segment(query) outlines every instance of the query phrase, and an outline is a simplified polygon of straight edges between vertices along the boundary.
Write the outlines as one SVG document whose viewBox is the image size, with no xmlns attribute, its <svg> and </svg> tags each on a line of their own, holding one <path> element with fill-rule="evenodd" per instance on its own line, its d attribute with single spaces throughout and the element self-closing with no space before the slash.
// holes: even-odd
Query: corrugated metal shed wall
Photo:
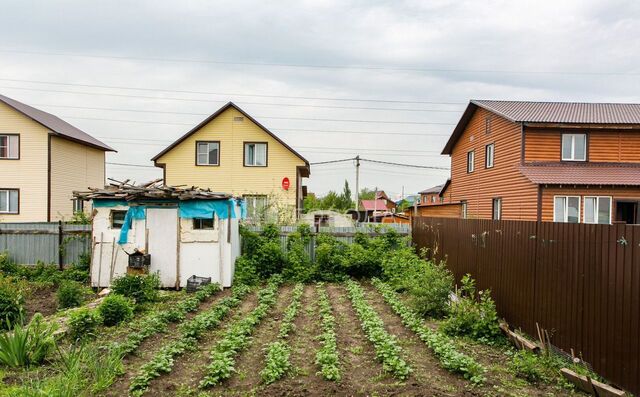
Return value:
<svg viewBox="0 0 640 397">
<path fill-rule="evenodd" d="M 38 223 L 0 223 L 0 252 L 7 251 L 14 262 L 21 264 L 34 264 L 38 261 L 49 263 L 58 263 L 58 256 L 60 244 L 59 233 L 59 224 L 55 222 L 48 223 L 44 222 Z M 80 255 L 91 250 L 91 225 L 80 225 L 62 224 L 63 232 L 63 264 L 70 264 L 78 261 Z"/>
</svg>

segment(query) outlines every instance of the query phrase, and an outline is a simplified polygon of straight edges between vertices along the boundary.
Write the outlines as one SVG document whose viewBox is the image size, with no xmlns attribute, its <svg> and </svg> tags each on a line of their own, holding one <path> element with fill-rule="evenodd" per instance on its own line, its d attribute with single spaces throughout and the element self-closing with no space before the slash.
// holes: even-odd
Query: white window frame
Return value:
<svg viewBox="0 0 640 397">
<path fill-rule="evenodd" d="M 495 220 L 501 220 L 502 214 L 502 198 L 500 197 L 496 197 L 492 199 L 492 219 Z M 498 212 L 496 218 L 496 202 L 497 204 L 497 208 Z"/>
<path fill-rule="evenodd" d="M 595 199 L 594 212 L 594 222 L 587 222 L 586 212 L 583 216 L 584 223 L 593 224 L 599 224 L 598 219 L 600 200 L 605 198 L 609 200 L 609 222 L 604 224 L 612 224 L 613 200 L 612 196 L 583 196 L 584 203 L 583 207 L 585 211 L 586 211 L 586 200 L 591 198 Z"/>
<path fill-rule="evenodd" d="M 586 161 L 587 157 L 587 145 L 588 147 L 587 138 L 587 134 L 583 133 L 577 133 L 579 134 L 571 133 L 563 133 L 561 137 L 561 157 L 562 161 Z M 575 140 L 576 136 L 584 136 L 584 158 L 578 159 L 575 154 L 576 144 Z M 565 138 L 570 139 L 571 149 L 571 156 L 568 158 L 564 157 L 564 148 Z"/>
<path fill-rule="evenodd" d="M 20 192 L 18 189 L 6 188 L 4 189 L 0 189 L 0 194 L 6 195 L 6 202 L 7 204 L 5 208 L 0 208 L 0 214 L 19 214 L 20 205 L 19 200 L 20 202 Z M 14 192 L 17 194 L 16 202 L 16 206 L 15 210 L 11 210 L 11 193 Z"/>
<path fill-rule="evenodd" d="M 20 135 L 15 133 L 0 133 L 0 137 L 7 137 L 7 145 L 6 147 L 8 155 L 4 157 L 0 157 L 0 160 L 18 160 L 20 157 Z M 13 156 L 10 155 L 10 147 L 12 138 L 14 138 L 16 141 L 15 155 Z"/>
<path fill-rule="evenodd" d="M 569 198 L 578 198 L 578 223 L 582 223 L 582 213 L 581 215 L 582 207 L 582 200 L 581 196 L 569 195 L 554 195 L 553 204 L 554 202 L 553 210 L 554 222 L 568 223 L 568 206 Z M 564 220 L 557 220 L 556 215 L 556 198 L 565 198 L 564 211 Z"/>
<path fill-rule="evenodd" d="M 467 152 L 467 173 L 473 173 L 475 169 L 475 151 L 473 150 Z"/>
<path fill-rule="evenodd" d="M 493 143 L 485 145 L 485 168 L 493 168 L 494 166 L 495 150 L 495 145 L 496 144 Z M 490 151 L 490 155 L 489 157 L 489 153 Z"/>
<path fill-rule="evenodd" d="M 268 212 L 269 204 L 269 195 L 253 194 L 248 194 L 243 196 L 247 206 L 247 218 L 251 220 L 258 220 L 260 214 L 257 214 L 256 211 L 257 206 L 256 205 L 258 199 L 264 199 L 264 204 L 263 208 L 266 208 Z M 251 206 L 250 204 L 251 201 Z"/>
<path fill-rule="evenodd" d="M 268 167 L 268 142 L 244 142 L 244 166 L 249 167 Z M 264 164 L 257 164 L 257 160 L 258 158 L 257 153 L 257 149 L 259 145 L 264 147 Z M 253 164 L 248 162 L 248 154 L 249 152 L 248 147 L 252 145 L 255 146 L 254 151 L 254 159 Z"/>
<path fill-rule="evenodd" d="M 196 166 L 220 166 L 220 141 L 196 141 Z M 210 145 L 217 145 L 217 154 L 216 163 L 210 163 Z M 204 163 L 200 162 L 200 155 L 207 155 L 207 162 Z M 206 152 L 200 152 L 200 145 L 206 145 Z"/>
<path fill-rule="evenodd" d="M 76 214 L 74 213 L 84 212 L 84 201 L 81 199 L 80 199 L 77 198 L 72 200 L 73 206 L 73 213 Z"/>
<path fill-rule="evenodd" d="M 462 214 L 461 214 L 463 219 L 467 219 L 468 217 L 468 202 L 464 201 L 462 201 L 461 204 L 461 210 Z"/>
</svg>

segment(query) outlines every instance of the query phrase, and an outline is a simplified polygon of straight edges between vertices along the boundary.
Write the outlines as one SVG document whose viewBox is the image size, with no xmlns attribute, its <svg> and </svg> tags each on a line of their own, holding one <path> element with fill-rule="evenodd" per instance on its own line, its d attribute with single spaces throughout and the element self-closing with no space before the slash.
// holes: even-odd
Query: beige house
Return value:
<svg viewBox="0 0 640 397">
<path fill-rule="evenodd" d="M 305 193 L 302 184 L 302 178 L 310 175 L 310 169 L 308 161 L 256 120 L 233 103 L 229 102 L 161 152 L 152 159 L 156 166 L 163 168 L 165 184 L 195 186 L 244 197 L 247 201 L 247 215 L 250 220 L 258 220 L 266 217 L 283 222 L 293 222 L 299 215 Z"/>
<path fill-rule="evenodd" d="M 77 190 L 84 190 L 88 187 L 103 186 L 105 179 L 105 151 L 115 151 L 110 147 L 57 117 L 7 97 L 0 95 L 0 222 L 44 222 L 68 219 L 73 216 L 74 212 L 84 210 L 82 202 L 73 200 L 72 191 Z"/>
</svg>

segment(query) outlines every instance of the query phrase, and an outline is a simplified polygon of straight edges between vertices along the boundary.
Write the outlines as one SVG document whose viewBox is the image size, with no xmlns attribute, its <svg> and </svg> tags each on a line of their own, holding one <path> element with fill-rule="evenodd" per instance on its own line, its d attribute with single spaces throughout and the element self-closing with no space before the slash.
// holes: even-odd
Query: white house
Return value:
<svg viewBox="0 0 640 397">
<path fill-rule="evenodd" d="M 246 209 L 243 201 L 224 194 L 196 188 L 175 188 L 154 184 L 138 186 L 120 184 L 103 189 L 93 189 L 89 192 L 74 192 L 76 197 L 93 202 L 93 220 L 92 229 L 93 243 L 91 267 L 91 285 L 95 287 L 108 287 L 113 279 L 134 270 L 129 268 L 129 255 L 137 251 L 150 255 L 149 273 L 158 272 L 163 287 L 185 287 L 189 276 L 211 277 L 212 281 L 227 287 L 232 285 L 235 260 L 240 253 L 239 228 L 238 220 L 245 215 Z"/>
</svg>

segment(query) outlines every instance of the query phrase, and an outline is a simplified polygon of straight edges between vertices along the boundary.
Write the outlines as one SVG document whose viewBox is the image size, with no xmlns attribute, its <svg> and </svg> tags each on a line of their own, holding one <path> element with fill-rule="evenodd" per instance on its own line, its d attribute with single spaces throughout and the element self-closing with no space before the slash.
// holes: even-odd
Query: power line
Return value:
<svg viewBox="0 0 640 397">
<path fill-rule="evenodd" d="M 85 54 L 73 53 L 36 51 L 13 49 L 0 49 L 0 52 L 16 53 L 36 55 L 91 58 L 106 59 L 130 60 L 175 63 L 192 63 L 205 64 L 234 65 L 258 67 L 273 67 L 319 69 L 342 70 L 358 70 L 433 73 L 471 73 L 494 74 L 524 74 L 547 75 L 556 75 L 619 76 L 635 76 L 640 74 L 635 72 L 605 72 L 571 71 L 531 70 L 468 69 L 429 68 L 421 67 L 409 67 L 385 65 L 380 66 L 374 65 L 351 65 L 303 64 L 268 62 L 231 61 L 223 60 L 146 57 L 118 56 L 114 55 Z"/>
<path fill-rule="evenodd" d="M 347 159 L 343 159 L 326 161 L 318 162 L 314 162 L 308 163 L 311 165 L 319 165 L 335 163 L 342 162 L 353 161 L 357 159 L 353 158 L 349 158 Z"/>
<path fill-rule="evenodd" d="M 149 165 L 145 165 L 128 163 L 109 162 L 105 162 L 106 164 L 111 165 L 122 166 L 135 167 L 148 168 L 152 168 L 159 169 L 159 167 L 157 167 Z"/>
<path fill-rule="evenodd" d="M 360 160 L 369 162 L 376 163 L 391 165 L 407 167 L 420 168 L 431 169 L 446 170 L 450 170 L 450 168 L 448 167 L 425 166 L 421 165 L 416 165 L 403 163 L 399 163 L 383 161 L 368 159 L 361 158 Z"/>
<path fill-rule="evenodd" d="M 0 81 L 9 81 L 56 85 L 111 89 L 132 90 L 154 92 L 164 92 L 209 95 L 265 98 L 307 100 L 316 100 L 346 102 L 368 102 L 418 104 L 443 105 L 466 105 L 466 102 L 437 101 L 417 100 L 384 99 L 350 98 L 321 97 L 276 95 L 260 94 L 235 93 L 215 92 L 183 90 L 163 89 L 137 87 L 117 86 L 89 84 L 53 82 L 48 81 L 28 80 L 12 79 L 0 78 Z M 163 97 L 143 96 L 127 94 L 103 93 L 99 95 L 124 96 L 151 99 L 165 99 L 204 102 L 214 102 L 210 100 L 182 98 Z M 74 93 L 90 95 L 93 93 L 80 92 L 78 91 L 56 91 L 48 89 L 44 89 L 20 87 L 1 87 L 4 88 L 10 88 L 30 90 L 69 93 Z"/>
</svg>

